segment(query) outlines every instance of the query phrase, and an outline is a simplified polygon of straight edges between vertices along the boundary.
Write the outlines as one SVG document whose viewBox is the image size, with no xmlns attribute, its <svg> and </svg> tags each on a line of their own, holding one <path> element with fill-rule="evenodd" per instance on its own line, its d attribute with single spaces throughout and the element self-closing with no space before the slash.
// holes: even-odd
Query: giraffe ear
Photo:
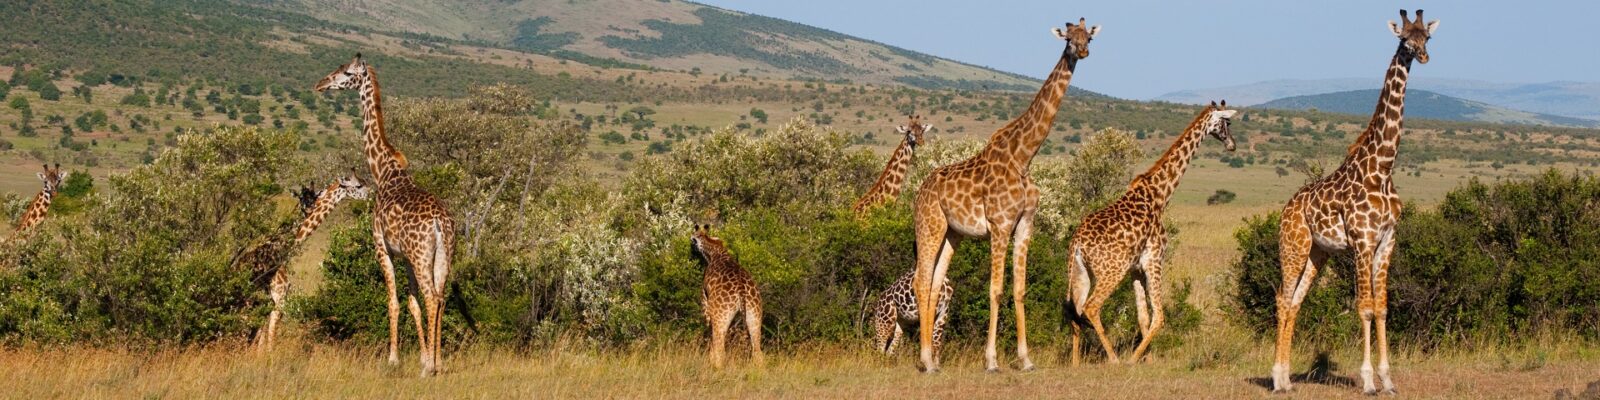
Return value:
<svg viewBox="0 0 1600 400">
<path fill-rule="evenodd" d="M 1395 22 L 1391 20 L 1392 21 L 1388 21 L 1389 28 L 1396 37 L 1402 37 L 1403 33 L 1400 27 Z"/>
<path fill-rule="evenodd" d="M 1054 35 L 1060 39 L 1066 40 L 1068 37 L 1066 31 L 1059 27 L 1051 28 Z M 1072 24 L 1068 24 L 1069 28 Z"/>
<path fill-rule="evenodd" d="M 901 125 L 903 126 L 896 126 L 895 128 L 898 133 L 902 134 L 906 134 L 910 132 L 911 130 L 906 126 Z"/>
<path fill-rule="evenodd" d="M 1099 33 L 1101 28 L 1099 25 L 1097 25 L 1090 27 L 1087 32 L 1090 38 L 1094 38 Z"/>
<path fill-rule="evenodd" d="M 1238 111 L 1236 110 L 1226 110 L 1215 113 L 1217 117 L 1224 119 L 1230 119 L 1236 115 Z"/>
<path fill-rule="evenodd" d="M 1436 28 L 1437 28 L 1440 21 L 1436 20 L 1426 24 L 1426 31 L 1429 36 L 1432 36 Z"/>
<path fill-rule="evenodd" d="M 37 177 L 42 181 L 48 181 L 48 180 L 45 174 L 41 172 L 42 173 L 36 173 Z"/>
<path fill-rule="evenodd" d="M 929 124 L 922 124 L 921 127 L 922 127 L 924 132 L 931 131 L 934 127 L 933 125 Z"/>
</svg>

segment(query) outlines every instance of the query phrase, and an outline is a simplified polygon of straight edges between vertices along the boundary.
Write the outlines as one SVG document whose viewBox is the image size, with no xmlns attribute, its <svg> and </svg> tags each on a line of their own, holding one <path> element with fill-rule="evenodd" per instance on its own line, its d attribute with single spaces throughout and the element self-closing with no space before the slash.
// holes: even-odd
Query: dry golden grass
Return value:
<svg viewBox="0 0 1600 400">
<path fill-rule="evenodd" d="M 228 346 L 148 352 L 76 348 L 0 350 L 0 362 L 9 368 L 7 398 L 500 398 L 508 397 L 607 398 L 895 398 L 912 391 L 937 398 L 1244 398 L 1269 396 L 1264 385 L 1270 354 L 1263 343 L 1224 329 L 1194 336 L 1184 348 L 1157 351 L 1155 361 L 1139 365 L 1063 366 L 1060 348 L 1035 348 L 1038 372 L 982 373 L 980 350 L 972 345 L 949 349 L 944 372 L 928 377 L 917 372 L 910 354 L 887 359 L 842 346 L 777 350 L 763 369 L 749 365 L 743 348 L 731 349 L 735 357 L 729 369 L 717 372 L 708 367 L 697 343 L 671 344 L 638 349 L 597 351 L 557 345 L 526 353 L 477 349 L 447 354 L 445 373 L 433 379 L 417 379 L 414 356 L 408 353 L 400 367 L 387 366 L 378 346 L 360 347 L 306 343 L 289 337 L 274 354 L 258 354 L 244 347 Z M 1394 364 L 1395 380 L 1408 398 L 1550 398 L 1558 388 L 1578 388 L 1600 378 L 1596 349 L 1542 339 L 1541 345 L 1457 354 L 1398 354 Z M 1280 398 L 1357 398 L 1357 355 L 1353 349 L 1334 349 L 1329 370 L 1298 384 L 1296 394 Z M 1309 371 L 1314 346 L 1307 346 L 1296 361 L 1296 371 Z"/>
</svg>

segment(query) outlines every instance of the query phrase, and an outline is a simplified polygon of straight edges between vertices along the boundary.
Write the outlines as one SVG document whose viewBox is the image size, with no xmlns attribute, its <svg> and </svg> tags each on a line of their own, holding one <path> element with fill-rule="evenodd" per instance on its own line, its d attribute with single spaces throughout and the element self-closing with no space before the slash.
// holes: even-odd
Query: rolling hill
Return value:
<svg viewBox="0 0 1600 400">
<path fill-rule="evenodd" d="M 1406 116 L 1444 120 L 1575 127 L 1600 127 L 1600 121 L 1582 119 L 1514 110 L 1428 91 L 1412 89 L 1408 91 L 1406 98 Z M 1372 113 L 1379 95 L 1378 88 L 1282 98 L 1261 103 L 1254 107 L 1290 110 L 1317 110 L 1327 112 L 1361 115 L 1368 115 Z"/>
<path fill-rule="evenodd" d="M 1450 96 L 1512 109 L 1577 118 L 1600 120 L 1600 83 L 1582 82 L 1506 83 L 1414 76 L 1409 88 L 1426 90 Z M 1227 99 L 1232 103 L 1243 105 L 1254 105 L 1281 98 L 1376 88 L 1382 83 L 1375 78 L 1297 79 L 1273 80 L 1240 85 L 1176 91 L 1159 96 L 1153 100 L 1190 104 L 1200 104 L 1217 99 Z"/>
<path fill-rule="evenodd" d="M 1030 91 L 1037 88 L 1038 79 L 959 62 L 789 21 L 675 0 L 642 1 L 630 0 L 543 0 L 523 1 L 475 0 L 444 2 L 418 0 L 247 0 L 243 3 L 381 31 L 421 34 L 526 51 L 592 64 L 607 61 L 666 69 L 780 78 L 806 77 L 829 80 L 842 79 L 866 83 L 898 83 L 925 88 L 992 89 Z"/>
</svg>

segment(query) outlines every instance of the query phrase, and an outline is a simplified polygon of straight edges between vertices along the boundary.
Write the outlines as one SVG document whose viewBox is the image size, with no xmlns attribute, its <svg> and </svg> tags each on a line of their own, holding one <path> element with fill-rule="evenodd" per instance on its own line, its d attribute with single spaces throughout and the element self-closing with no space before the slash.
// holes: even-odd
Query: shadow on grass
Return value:
<svg viewBox="0 0 1600 400">
<path fill-rule="evenodd" d="M 1356 387 L 1356 380 L 1351 377 L 1332 374 L 1338 369 L 1338 365 L 1331 360 L 1331 356 L 1326 352 L 1319 352 L 1307 372 L 1290 375 L 1291 382 L 1297 384 L 1304 383 L 1346 387 Z M 1248 382 L 1269 390 L 1273 389 L 1272 377 L 1256 377 L 1247 379 Z"/>
</svg>

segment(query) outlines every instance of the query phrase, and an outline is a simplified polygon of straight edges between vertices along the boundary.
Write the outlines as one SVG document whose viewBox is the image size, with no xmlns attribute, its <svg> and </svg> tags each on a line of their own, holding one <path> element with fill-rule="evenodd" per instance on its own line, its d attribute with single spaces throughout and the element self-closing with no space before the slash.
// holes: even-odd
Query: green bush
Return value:
<svg viewBox="0 0 1600 400">
<path fill-rule="evenodd" d="M 1436 210 L 1406 208 L 1396 230 L 1397 243 L 1390 268 L 1388 321 L 1391 334 L 1398 343 L 1430 347 L 1480 340 L 1507 342 L 1545 329 L 1571 330 L 1591 339 L 1600 336 L 1600 221 L 1594 200 L 1600 197 L 1600 180 L 1588 174 L 1567 176 L 1553 169 L 1533 179 L 1488 185 L 1475 180 L 1449 193 Z M 1272 335 L 1276 324 L 1274 295 L 1281 284 L 1278 262 L 1278 215 L 1247 219 L 1247 226 L 1236 233 L 1243 258 L 1231 268 L 1235 277 L 1230 304 L 1242 324 L 1261 335 Z M 1297 340 L 1334 341 L 1352 337 L 1359 330 L 1358 315 L 1353 309 L 1353 262 L 1343 254 L 1324 267 L 1301 309 L 1297 323 Z"/>
<path fill-rule="evenodd" d="M 270 199 L 283 191 L 274 183 L 287 176 L 294 137 L 287 133 L 221 127 L 208 134 L 182 135 L 177 145 L 148 165 L 140 166 L 126 174 L 106 177 L 104 191 L 86 189 L 84 179 L 70 179 L 64 193 L 88 192 L 80 214 L 53 218 L 26 241 L 6 250 L 16 266 L 0 273 L 0 338 L 9 343 L 107 342 L 194 343 L 244 335 L 256 326 L 267 302 L 251 281 L 251 273 L 235 269 L 233 256 L 293 220 L 289 212 L 281 217 Z"/>
</svg>

